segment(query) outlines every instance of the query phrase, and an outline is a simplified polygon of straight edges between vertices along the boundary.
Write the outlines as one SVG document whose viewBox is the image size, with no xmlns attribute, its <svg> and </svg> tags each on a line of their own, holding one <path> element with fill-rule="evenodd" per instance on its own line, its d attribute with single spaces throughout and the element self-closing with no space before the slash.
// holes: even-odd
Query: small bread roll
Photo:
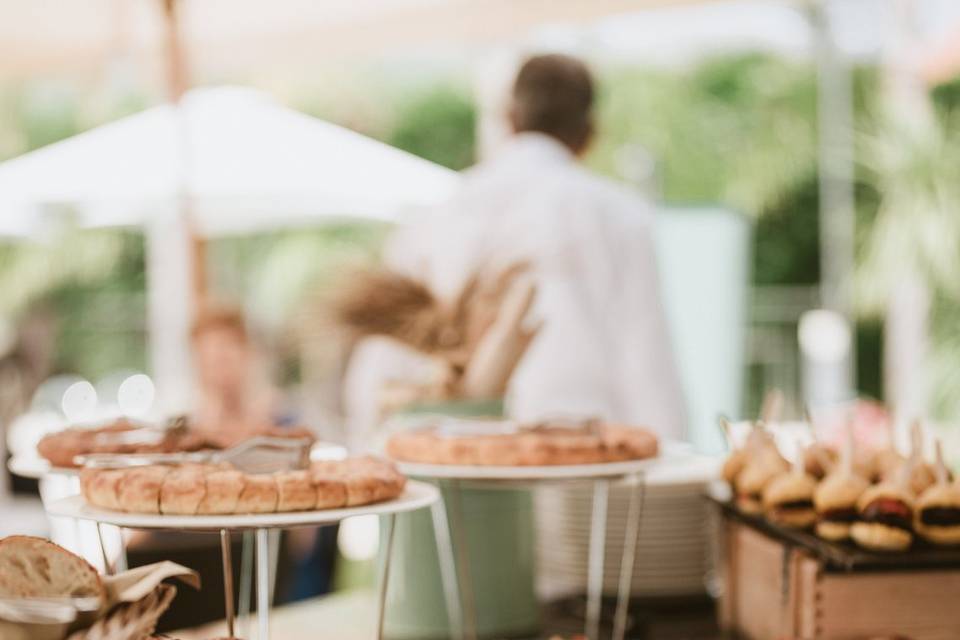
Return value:
<svg viewBox="0 0 960 640">
<path fill-rule="evenodd" d="M 164 478 L 160 494 L 160 512 L 164 514 L 189 515 L 195 515 L 198 511 L 199 506 L 206 494 L 205 468 L 200 465 L 184 465 L 172 469 Z"/>
<path fill-rule="evenodd" d="M 231 514 L 237 512 L 239 498 L 244 487 L 244 474 L 229 466 L 214 468 L 209 470 L 205 477 L 206 492 L 198 507 L 197 514 Z"/>
<path fill-rule="evenodd" d="M 119 499 L 119 488 L 125 476 L 125 471 L 118 469 L 95 469 L 87 468 L 82 470 L 80 474 L 81 490 L 86 500 L 92 505 L 111 510 L 121 510 Z"/>
<path fill-rule="evenodd" d="M 277 511 L 281 512 L 311 510 L 315 508 L 317 503 L 317 493 L 311 481 L 310 474 L 306 471 L 278 472 L 275 477 L 278 490 L 278 498 Z"/>
<path fill-rule="evenodd" d="M 170 470 L 169 466 L 155 465 L 136 467 L 126 471 L 118 489 L 118 503 L 121 510 L 131 512 L 160 514 L 160 493 L 163 480 Z"/>
<path fill-rule="evenodd" d="M 878 551 L 904 551 L 912 545 L 912 534 L 908 531 L 878 523 L 866 522 L 861 522 L 852 523 L 850 530 L 850 535 L 857 544 L 865 548 Z"/>
<path fill-rule="evenodd" d="M 316 503 L 315 508 L 320 509 L 328 509 L 341 508 L 347 506 L 347 488 L 345 483 L 341 480 L 334 478 L 325 478 L 311 473 L 311 481 L 316 494 Z"/>
<path fill-rule="evenodd" d="M 273 475 L 264 475 L 244 474 L 244 489 L 241 491 L 235 513 L 267 513 L 276 511 L 278 502 L 278 491 L 276 479 Z"/>
</svg>

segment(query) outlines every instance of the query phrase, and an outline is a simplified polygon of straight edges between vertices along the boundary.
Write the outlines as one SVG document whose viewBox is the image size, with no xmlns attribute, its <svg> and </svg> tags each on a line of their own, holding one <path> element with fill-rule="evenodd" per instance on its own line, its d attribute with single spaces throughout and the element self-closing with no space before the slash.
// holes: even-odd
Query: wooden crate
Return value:
<svg viewBox="0 0 960 640">
<path fill-rule="evenodd" d="M 802 639 L 861 640 L 899 636 L 913 640 L 960 640 L 960 569 L 842 571 L 832 570 L 809 549 L 778 538 L 742 520 L 723 516 L 721 527 L 721 576 L 723 591 L 719 604 L 719 617 L 722 628 L 752 640 Z"/>
</svg>

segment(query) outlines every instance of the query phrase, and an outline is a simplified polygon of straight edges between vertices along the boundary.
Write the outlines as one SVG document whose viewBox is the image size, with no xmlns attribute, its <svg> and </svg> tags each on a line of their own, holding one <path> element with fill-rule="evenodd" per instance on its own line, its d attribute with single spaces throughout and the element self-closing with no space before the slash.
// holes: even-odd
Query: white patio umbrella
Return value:
<svg viewBox="0 0 960 640">
<path fill-rule="evenodd" d="M 31 233 L 69 210 L 80 227 L 141 226 L 153 219 L 173 214 L 180 196 L 188 197 L 191 217 L 202 235 L 217 235 L 307 224 L 334 216 L 357 216 L 392 221 L 405 209 L 431 205 L 447 197 L 459 181 L 456 173 L 367 137 L 279 105 L 266 96 L 251 89 L 230 87 L 195 89 L 183 97 L 179 108 L 162 104 L 0 164 L 0 232 L 18 235 Z"/>
<path fill-rule="evenodd" d="M 251 89 L 229 88 L 196 89 L 187 93 L 178 104 L 154 107 L 0 164 L 0 235 L 33 236 L 69 217 L 79 228 L 143 227 L 147 238 L 148 303 L 151 359 L 161 410 L 185 410 L 191 394 L 188 334 L 196 279 L 191 244 L 182 212 L 188 212 L 192 230 L 206 236 L 274 229 L 286 226 L 305 226 L 348 217 L 393 221 L 405 210 L 428 206 L 445 199 L 458 184 L 457 173 L 351 131 L 283 107 Z"/>
</svg>

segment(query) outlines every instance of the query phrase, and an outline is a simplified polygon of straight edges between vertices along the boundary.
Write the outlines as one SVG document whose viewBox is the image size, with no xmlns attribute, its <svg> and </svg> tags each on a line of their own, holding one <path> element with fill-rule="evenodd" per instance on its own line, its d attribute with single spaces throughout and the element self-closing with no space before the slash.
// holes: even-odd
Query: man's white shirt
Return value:
<svg viewBox="0 0 960 640">
<path fill-rule="evenodd" d="M 567 148 L 545 134 L 519 133 L 494 159 L 466 171 L 460 192 L 445 206 L 398 230 L 385 248 L 385 265 L 424 281 L 440 298 L 454 299 L 470 277 L 480 269 L 500 270 L 518 262 L 529 262 L 538 292 L 529 322 L 542 326 L 512 378 L 506 395 L 509 416 L 522 420 L 556 416 L 591 416 L 651 427 L 663 437 L 681 438 L 685 429 L 684 404 L 659 291 L 652 235 L 653 216 L 649 204 L 637 194 L 582 169 Z M 354 437 L 368 431 L 377 417 L 370 409 L 382 381 L 425 370 L 417 355 L 380 339 L 360 345 L 348 372 L 346 406 Z"/>
</svg>

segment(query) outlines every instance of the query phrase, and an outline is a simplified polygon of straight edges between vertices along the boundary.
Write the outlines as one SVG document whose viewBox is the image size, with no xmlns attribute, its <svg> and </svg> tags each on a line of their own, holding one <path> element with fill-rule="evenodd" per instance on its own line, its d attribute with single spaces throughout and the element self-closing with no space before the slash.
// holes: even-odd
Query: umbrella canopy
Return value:
<svg viewBox="0 0 960 640">
<path fill-rule="evenodd" d="M 355 216 L 393 221 L 404 209 L 429 206 L 445 199 L 459 183 L 457 173 L 359 134 L 281 106 L 264 95 L 248 88 L 198 88 L 185 95 L 179 108 L 170 105 L 156 106 L 0 164 L 0 234 L 29 235 L 61 215 L 73 215 L 80 227 L 141 226 L 154 219 L 176 213 L 179 197 L 187 197 L 190 211 L 200 233 L 210 236 L 308 224 L 322 218 Z"/>
</svg>

